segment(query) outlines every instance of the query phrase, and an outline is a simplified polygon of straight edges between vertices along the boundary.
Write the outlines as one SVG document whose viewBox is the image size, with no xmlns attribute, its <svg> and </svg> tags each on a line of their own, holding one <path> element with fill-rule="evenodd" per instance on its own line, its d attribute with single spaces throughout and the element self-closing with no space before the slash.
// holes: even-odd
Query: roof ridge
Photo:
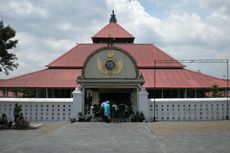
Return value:
<svg viewBox="0 0 230 153">
<path fill-rule="evenodd" d="M 105 35 L 104 38 L 108 38 L 112 36 L 107 36 L 107 32 L 106 34 L 107 31 L 106 31 L 108 27 L 111 31 L 110 26 L 111 26 L 115 25 L 124 32 L 123 35 L 127 35 L 127 37 L 122 37 L 125 38 L 136 38 L 124 28 L 120 25 L 120 24 L 111 22 L 111 23 L 106 24 L 103 28 L 101 28 L 95 35 L 94 34 L 92 38 L 101 38 L 103 37 L 97 35 Z M 116 38 L 115 36 L 114 38 Z M 113 39 L 113 36 L 112 37 Z"/>
<path fill-rule="evenodd" d="M 186 70 L 194 73 L 200 75 L 214 79 L 217 79 L 221 81 L 225 81 L 224 82 L 228 80 L 224 80 L 214 76 L 202 73 L 194 71 L 189 69 L 184 69 Z"/>
<path fill-rule="evenodd" d="M 25 74 L 17 76 L 7 79 L 3 80 L 6 81 L 7 81 L 20 78 L 25 77 L 25 76 L 37 73 L 44 71 L 49 69 L 50 68 L 47 68 L 43 69 L 35 71 Z"/>
<path fill-rule="evenodd" d="M 151 44 L 151 47 L 153 47 L 157 49 L 158 51 L 167 56 L 173 60 L 174 60 L 180 64 L 181 64 L 181 66 L 185 67 L 185 65 L 180 62 L 176 59 L 170 55 L 163 51 L 159 48 L 157 47 L 153 44 Z"/>
<path fill-rule="evenodd" d="M 154 45 L 151 43 L 113 43 L 115 46 L 116 44 L 123 45 Z M 85 42 L 87 43 L 80 43 L 77 45 L 101 45 L 106 44 L 106 45 L 109 43 L 89 43 Z"/>
<path fill-rule="evenodd" d="M 47 65 L 44 66 L 49 67 L 50 67 L 50 65 L 54 63 L 69 53 L 73 51 L 75 51 L 73 50 L 82 44 L 77 44 L 77 45 L 73 47 L 68 51 L 63 54 L 51 62 Z"/>
</svg>

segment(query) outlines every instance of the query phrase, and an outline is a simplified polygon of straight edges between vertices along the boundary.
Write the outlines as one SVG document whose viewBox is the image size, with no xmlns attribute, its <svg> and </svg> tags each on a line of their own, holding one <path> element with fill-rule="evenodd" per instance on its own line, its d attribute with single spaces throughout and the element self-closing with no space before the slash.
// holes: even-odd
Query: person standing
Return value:
<svg viewBox="0 0 230 153">
<path fill-rule="evenodd" d="M 119 113 L 120 122 L 125 122 L 125 104 L 123 103 L 122 102 L 119 106 L 119 110 L 120 114 Z"/>
<path fill-rule="evenodd" d="M 112 113 L 113 122 L 116 122 L 118 117 L 119 117 L 118 112 L 119 112 L 119 108 L 118 108 L 117 104 L 111 104 L 112 106 L 112 111 L 111 115 Z"/>
<path fill-rule="evenodd" d="M 105 101 L 101 103 L 101 111 L 102 121 L 105 122 L 104 110 L 106 110 L 104 108 L 107 102 L 108 101 Z"/>
<path fill-rule="evenodd" d="M 111 121 L 109 120 L 110 114 L 110 102 L 108 101 L 103 105 L 104 107 L 104 112 L 105 122 L 108 123 Z"/>
<path fill-rule="evenodd" d="M 14 109 L 14 113 L 13 111 L 14 115 L 14 121 L 15 123 L 17 119 L 20 115 L 21 111 L 21 105 L 19 106 L 16 102 Z"/>
</svg>

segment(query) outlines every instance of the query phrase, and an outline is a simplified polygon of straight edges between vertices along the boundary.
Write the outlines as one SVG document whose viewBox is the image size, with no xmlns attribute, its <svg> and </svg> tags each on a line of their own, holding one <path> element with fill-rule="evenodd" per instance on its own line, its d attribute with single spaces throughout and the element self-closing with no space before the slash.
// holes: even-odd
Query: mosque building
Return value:
<svg viewBox="0 0 230 153">
<path fill-rule="evenodd" d="M 217 84 L 220 90 L 225 90 L 227 86 L 226 80 L 221 79 L 189 70 L 185 68 L 186 66 L 152 44 L 138 44 L 134 43 L 135 37 L 118 24 L 115 14 L 113 12 L 108 24 L 97 32 L 92 38 L 92 43 L 84 43 L 78 44 L 61 56 L 49 64 L 42 70 L 5 80 L 0 80 L 0 89 L 2 97 L 19 97 L 23 96 L 23 91 L 30 91 L 30 97 L 43 98 L 66 98 L 72 96 L 72 92 L 75 88 L 80 87 L 84 94 L 84 98 L 85 102 L 91 101 L 94 103 L 99 103 L 104 100 L 120 101 L 135 104 L 137 100 L 137 94 L 141 87 L 146 88 L 149 98 L 193 98 L 206 97 L 205 93 L 209 91 L 213 84 Z"/>
</svg>

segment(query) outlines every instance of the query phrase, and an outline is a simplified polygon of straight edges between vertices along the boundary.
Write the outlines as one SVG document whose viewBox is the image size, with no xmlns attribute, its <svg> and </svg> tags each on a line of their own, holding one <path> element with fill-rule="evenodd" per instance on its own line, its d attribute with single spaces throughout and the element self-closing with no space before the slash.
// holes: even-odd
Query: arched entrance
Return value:
<svg viewBox="0 0 230 153">
<path fill-rule="evenodd" d="M 103 47 L 93 52 L 93 54 L 88 57 L 85 62 L 83 67 L 82 76 L 77 79 L 77 83 L 80 84 L 83 94 L 84 95 L 82 99 L 83 107 L 82 112 L 85 114 L 90 113 L 91 109 L 91 106 L 96 105 L 100 106 L 103 101 L 111 101 L 112 104 L 118 104 L 116 105 L 124 104 L 130 107 L 132 111 L 136 111 L 138 106 L 137 102 L 138 100 L 138 93 L 140 86 L 144 83 L 144 79 L 139 75 L 136 62 L 135 62 L 134 58 L 125 51 L 121 49 L 114 47 Z"/>
</svg>

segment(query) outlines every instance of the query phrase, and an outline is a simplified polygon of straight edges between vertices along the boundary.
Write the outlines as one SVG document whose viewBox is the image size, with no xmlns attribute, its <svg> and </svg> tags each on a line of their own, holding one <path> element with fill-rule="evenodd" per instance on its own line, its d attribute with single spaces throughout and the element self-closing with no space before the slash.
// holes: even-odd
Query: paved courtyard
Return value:
<svg viewBox="0 0 230 153">
<path fill-rule="evenodd" d="M 76 153 L 115 153 L 119 152 L 126 153 L 171 153 L 229 153 L 230 151 L 230 121 L 213 121 L 211 122 L 168 122 L 146 123 L 123 123 L 109 124 L 97 122 L 81 123 L 76 123 L 72 124 L 68 123 L 46 123 L 38 129 L 34 130 L 0 130 L 0 152 L 3 153 Z"/>
</svg>

